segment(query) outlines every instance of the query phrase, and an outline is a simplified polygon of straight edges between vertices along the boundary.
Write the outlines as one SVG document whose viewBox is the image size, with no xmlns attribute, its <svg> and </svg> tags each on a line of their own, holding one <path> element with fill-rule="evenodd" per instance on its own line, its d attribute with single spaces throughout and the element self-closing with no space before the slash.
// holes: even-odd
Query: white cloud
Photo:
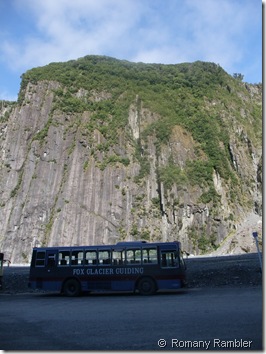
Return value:
<svg viewBox="0 0 266 354">
<path fill-rule="evenodd" d="M 192 40 L 190 45 L 193 45 L 198 56 L 203 60 L 216 62 L 229 70 L 243 59 L 245 48 L 244 42 L 246 41 L 247 32 L 252 20 L 259 19 L 258 7 L 255 1 L 245 1 L 245 6 L 243 6 L 243 2 L 227 0 L 220 1 L 208 0 L 197 1 L 187 0 L 188 9 L 186 20 L 189 23 Z"/>
<path fill-rule="evenodd" d="M 258 6 L 258 0 L 219 0 L 122 0 L 47 0 L 43 1 L 29 0 L 16 0 L 17 9 L 35 25 L 29 34 L 25 34 L 19 42 L 15 40 L 4 40 L 0 49 L 10 66 L 20 71 L 33 67 L 47 64 L 54 61 L 64 61 L 90 54 L 108 55 L 118 58 L 135 61 L 169 63 L 191 62 L 197 60 L 212 61 L 219 64 L 229 72 L 245 58 L 248 41 L 248 27 L 259 21 Z"/>
<path fill-rule="evenodd" d="M 125 43 L 126 37 L 132 28 L 137 22 L 143 8 L 139 6 L 140 1 L 120 0 L 103 0 L 99 1 L 75 0 L 61 0 L 53 1 L 49 0 L 38 2 L 31 0 L 17 1 L 18 8 L 23 7 L 24 13 L 33 18 L 36 30 L 34 35 L 27 36 L 20 42 L 8 40 L 3 41 L 2 47 L 2 51 L 8 59 L 9 65 L 19 70 L 20 69 L 47 64 L 53 61 L 63 61 L 89 54 L 107 54 L 104 52 L 123 52 L 121 46 L 125 45 L 130 51 L 130 42 Z"/>
</svg>

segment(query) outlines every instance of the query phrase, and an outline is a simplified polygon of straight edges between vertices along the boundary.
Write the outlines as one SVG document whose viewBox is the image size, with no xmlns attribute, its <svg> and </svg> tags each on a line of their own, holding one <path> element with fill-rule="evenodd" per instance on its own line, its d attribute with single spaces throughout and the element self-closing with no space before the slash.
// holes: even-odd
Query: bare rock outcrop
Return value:
<svg viewBox="0 0 266 354">
<path fill-rule="evenodd" d="M 0 151 L 1 155 L 0 178 L 0 249 L 12 263 L 28 263 L 34 246 L 47 246 L 97 244 L 111 244 L 123 240 L 143 239 L 149 241 L 163 241 L 179 239 L 186 251 L 194 254 L 209 251 L 209 244 L 216 248 L 229 234 L 234 232 L 250 212 L 261 213 L 261 176 L 260 172 L 261 146 L 253 143 L 247 131 L 235 122 L 228 148 L 233 168 L 242 184 L 244 203 L 232 203 L 231 192 L 227 183 L 217 172 L 213 170 L 213 184 L 220 199 L 219 203 L 199 201 L 204 189 L 201 185 L 193 185 L 190 189 L 183 183 L 171 183 L 165 178 L 170 161 L 182 171 L 187 161 L 196 160 L 199 155 L 199 147 L 189 131 L 177 124 L 172 131 L 169 141 L 159 147 L 156 135 L 151 133 L 144 139 L 142 133 L 151 125 L 160 119 L 160 115 L 143 106 L 141 99 L 137 95 L 131 103 L 128 113 L 128 122 L 125 129 L 117 129 L 116 143 L 109 145 L 101 129 L 91 125 L 93 117 L 92 112 L 67 113 L 55 108 L 55 91 L 63 87 L 57 81 L 40 81 L 34 84 L 28 82 L 23 102 L 10 108 L 9 119 L 0 119 Z M 76 97 L 81 100 L 86 99 L 97 102 L 110 99 L 111 95 L 109 91 L 94 91 L 79 90 Z M 204 154 L 201 150 L 200 155 L 204 160 Z M 182 179 L 182 175 L 173 177 Z"/>
</svg>

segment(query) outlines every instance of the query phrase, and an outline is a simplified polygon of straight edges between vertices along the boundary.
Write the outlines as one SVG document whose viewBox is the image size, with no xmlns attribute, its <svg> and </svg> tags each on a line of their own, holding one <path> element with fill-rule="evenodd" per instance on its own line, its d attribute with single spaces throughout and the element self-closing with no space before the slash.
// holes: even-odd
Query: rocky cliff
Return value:
<svg viewBox="0 0 266 354">
<path fill-rule="evenodd" d="M 249 214 L 261 215 L 262 179 L 261 85 L 249 85 L 236 80 L 212 63 L 198 63 L 171 66 L 125 63 L 110 58 L 86 57 L 79 60 L 35 69 L 23 75 L 19 100 L 15 103 L 4 102 L 1 107 L 0 130 L 1 161 L 0 170 L 0 249 L 12 263 L 29 262 L 33 246 L 112 244 L 122 240 L 168 241 L 179 239 L 187 252 L 198 254 L 215 251 L 225 238 L 233 234 Z M 200 87 L 201 77 L 208 77 Z"/>
</svg>

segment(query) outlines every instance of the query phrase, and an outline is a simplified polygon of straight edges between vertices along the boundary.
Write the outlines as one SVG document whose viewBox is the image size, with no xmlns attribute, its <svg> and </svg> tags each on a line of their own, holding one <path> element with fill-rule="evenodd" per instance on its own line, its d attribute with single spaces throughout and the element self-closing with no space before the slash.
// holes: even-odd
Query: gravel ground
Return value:
<svg viewBox="0 0 266 354">
<path fill-rule="evenodd" d="M 262 275 L 258 255 L 259 254 L 253 253 L 251 254 L 214 257 L 192 257 L 185 260 L 187 267 L 187 274 L 188 288 L 213 287 L 230 287 L 234 286 L 239 287 L 262 286 Z M 19 267 L 10 265 L 10 267 L 4 267 L 3 286 L 0 293 L 10 294 L 34 292 L 38 292 L 39 291 L 29 289 L 28 285 L 29 267 Z"/>
<path fill-rule="evenodd" d="M 187 274 L 188 286 L 189 288 L 208 287 L 216 287 L 235 286 L 239 287 L 262 286 L 262 274 L 258 255 L 257 253 L 229 256 L 209 257 L 191 258 L 186 260 L 187 268 Z"/>
</svg>

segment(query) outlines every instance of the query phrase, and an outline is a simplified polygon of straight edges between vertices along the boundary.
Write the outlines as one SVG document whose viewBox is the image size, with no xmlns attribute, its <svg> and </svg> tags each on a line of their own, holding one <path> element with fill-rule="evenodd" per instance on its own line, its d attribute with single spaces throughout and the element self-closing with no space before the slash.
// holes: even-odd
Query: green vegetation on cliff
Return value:
<svg viewBox="0 0 266 354">
<path fill-rule="evenodd" d="M 58 110 L 67 114 L 80 114 L 85 111 L 91 112 L 90 122 L 84 126 L 84 135 L 89 135 L 96 129 L 105 137 L 105 143 L 98 146 L 99 149 L 107 151 L 117 143 L 118 131 L 125 128 L 128 123 L 128 113 L 130 105 L 135 101 L 137 96 L 142 106 L 157 114 L 160 118 L 145 126 L 141 133 L 140 140 L 145 142 L 149 136 L 154 135 L 157 139 L 157 149 L 168 142 L 174 127 L 180 126 L 191 134 L 198 147 L 198 159 L 187 162 L 182 170 L 170 160 L 168 165 L 158 171 L 161 179 L 167 189 L 171 189 L 174 184 L 181 187 L 188 184 L 192 186 L 196 184 L 200 185 L 204 192 L 198 202 L 207 203 L 211 201 L 220 202 L 213 184 L 213 170 L 234 189 L 239 182 L 230 151 L 230 137 L 235 121 L 240 121 L 253 138 L 253 144 L 261 144 L 261 116 L 262 110 L 260 102 L 254 96 L 253 101 L 245 99 L 249 94 L 248 89 L 244 83 L 230 76 L 218 64 L 203 62 L 188 63 L 172 65 L 133 63 L 102 56 L 87 56 L 83 58 L 63 63 L 52 63 L 44 67 L 35 68 L 22 75 L 22 81 L 19 102 L 23 102 L 26 87 L 29 82 L 33 84 L 43 80 L 60 82 L 61 87 L 55 91 L 54 110 Z M 135 146 L 135 156 L 141 167 L 139 178 L 143 178 L 149 169 L 149 163 L 147 157 L 141 153 L 139 143 L 132 142 Z M 129 160 L 121 157 L 117 157 L 113 154 L 100 165 L 102 169 L 109 163 L 117 161 L 128 165 Z M 104 99 L 94 100 L 90 98 L 95 92 L 102 92 L 106 95 Z M 233 202 L 238 193 L 231 193 Z M 79 94 L 81 89 L 89 94 Z"/>
</svg>

